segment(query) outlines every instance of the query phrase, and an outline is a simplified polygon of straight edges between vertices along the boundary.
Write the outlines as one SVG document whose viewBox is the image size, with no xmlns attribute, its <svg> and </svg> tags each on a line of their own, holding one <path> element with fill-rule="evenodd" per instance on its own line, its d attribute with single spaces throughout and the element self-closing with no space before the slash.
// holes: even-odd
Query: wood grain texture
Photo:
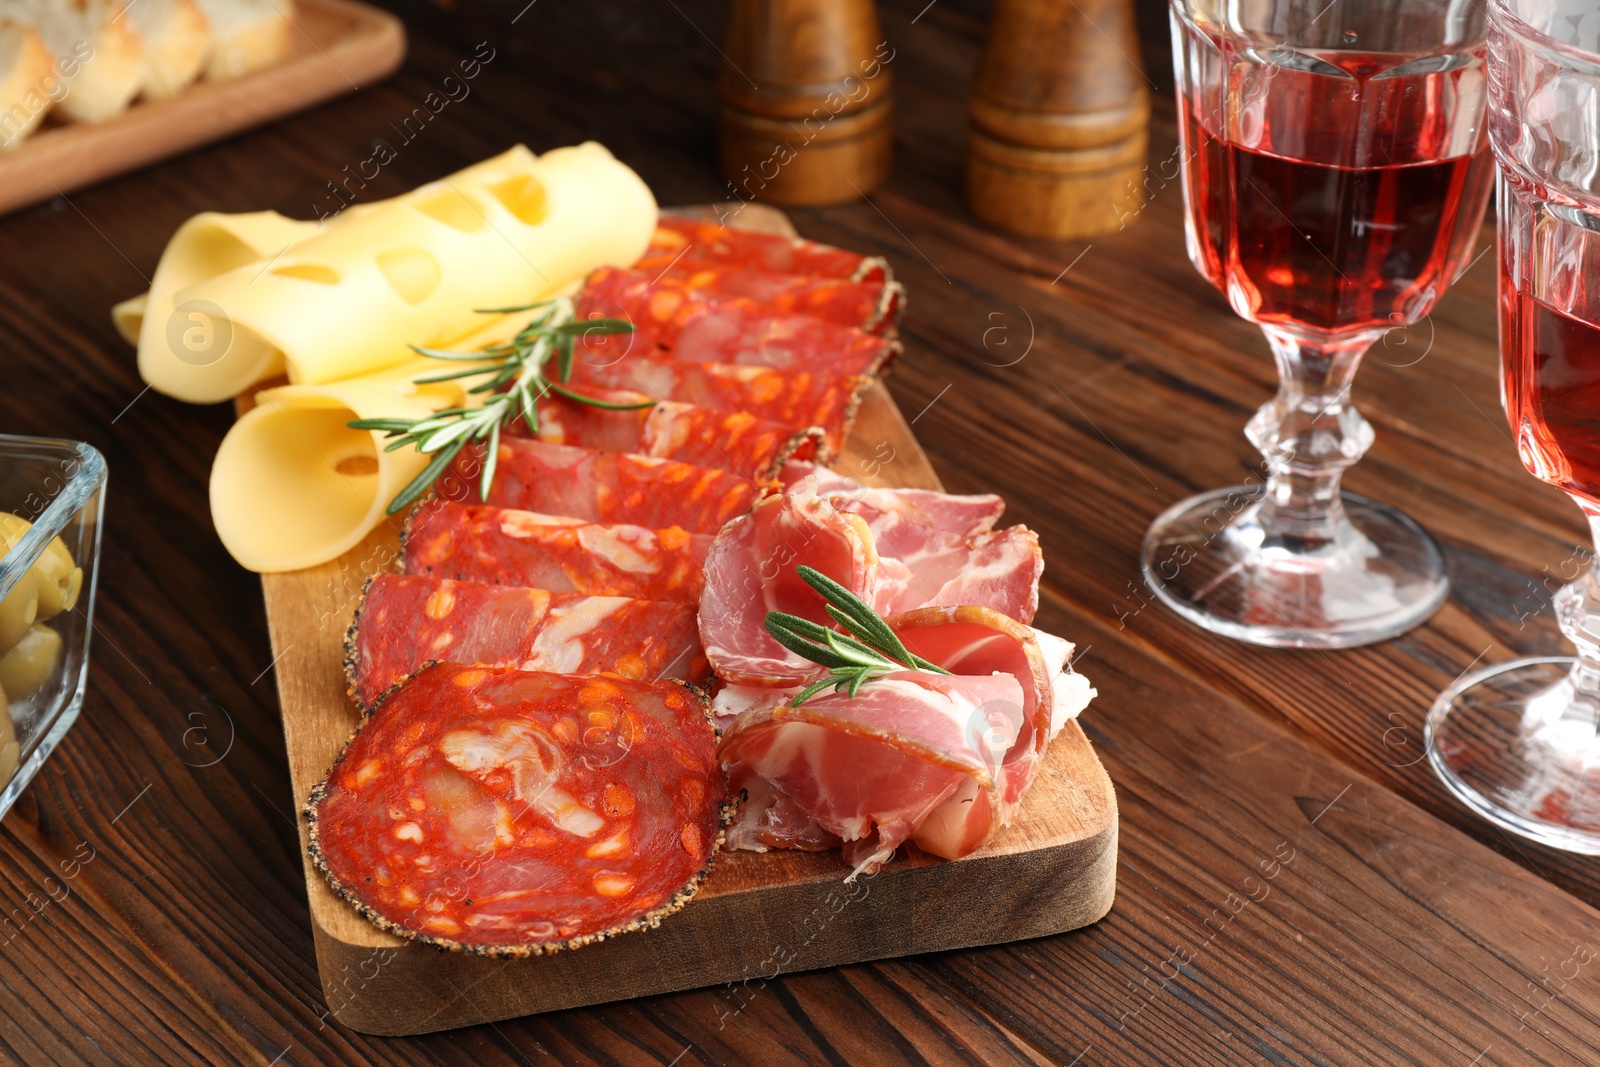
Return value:
<svg viewBox="0 0 1600 1067">
<path fill-rule="evenodd" d="M 0 949 L 0 1058 L 26 1063 L 703 1064 L 1351 1065 L 1591 1065 L 1600 1061 L 1600 969 L 1571 962 L 1575 946 L 1600 948 L 1600 863 L 1515 843 L 1451 803 L 1421 759 L 1420 721 L 1433 694 L 1467 666 L 1560 646 L 1544 585 L 1571 568 L 1585 525 L 1572 504 L 1522 471 L 1497 405 L 1493 265 L 1474 265 L 1423 325 L 1380 342 L 1358 377 L 1355 396 L 1379 437 L 1352 475 L 1353 490 L 1404 506 L 1444 543 L 1455 581 L 1451 601 L 1423 627 L 1385 645 L 1329 655 L 1252 649 L 1202 634 L 1138 597 L 1137 545 L 1149 520 L 1184 494 L 1242 480 L 1259 460 L 1240 430 L 1276 382 L 1265 343 L 1185 261 L 1165 5 L 1138 0 L 1142 68 L 1156 81 L 1145 207 L 1133 225 L 1087 244 L 1006 237 L 978 225 L 963 207 L 964 109 L 991 6 L 978 0 L 883 0 L 879 17 L 895 58 L 897 172 L 871 202 L 792 214 L 805 236 L 886 255 L 915 295 L 890 389 L 947 487 L 1005 492 L 1014 517 L 1041 532 L 1048 561 L 1039 623 L 1088 649 L 1080 667 L 1102 693 L 1083 725 L 1118 790 L 1117 907 L 1097 925 L 1065 936 L 803 973 L 395 1040 L 357 1034 L 329 1015 L 317 969 L 260 581 L 228 560 L 210 527 L 204 490 L 211 457 L 234 414 L 147 395 L 103 309 L 140 289 L 171 231 L 200 208 L 312 216 L 333 181 L 483 40 L 496 50 L 464 101 L 451 104 L 361 195 L 388 197 L 523 140 L 539 149 L 595 136 L 636 167 L 667 204 L 727 196 L 715 160 L 721 2 L 538 4 L 438 6 L 405 0 L 411 56 L 391 81 L 188 156 L 11 216 L 0 227 L 0 421 L 9 431 L 83 438 L 105 452 L 113 473 L 85 714 L 0 828 L 0 911 L 22 918 L 57 885 L 69 886 Z M 68 884 L 62 867 L 84 843 L 97 854 Z M 368 996 L 371 964 L 346 976 L 349 997 Z M 1282 844 L 1297 851 L 1272 879 L 1262 867 Z"/>
<path fill-rule="evenodd" d="M 121 114 L 104 122 L 48 125 L 14 149 L 0 154 L 0 213 L 77 190 L 89 184 L 272 120 L 384 78 L 400 64 L 406 47 L 403 25 L 390 14 L 355 0 L 298 0 L 290 56 L 274 66 L 235 79 L 196 82 L 177 95 L 161 101 L 139 101 Z"/>
<path fill-rule="evenodd" d="M 347 1027 L 378 1034 L 414 1034 L 547 1011 L 869 960 L 1056 934 L 1098 921 L 1110 909 L 1115 892 L 1116 808 L 1112 786 L 1079 726 L 1070 723 L 1053 744 L 1013 823 L 984 848 L 956 863 L 942 863 L 910 848 L 870 880 L 844 886 L 847 870 L 836 853 L 723 853 L 698 895 L 655 930 L 548 957 L 504 961 L 444 954 L 377 929 L 336 896 L 308 859 L 305 866 L 318 959 L 329 1009 Z M 398 565 L 398 523 L 388 523 L 338 560 L 305 570 L 261 576 L 302 847 L 308 830 L 301 808 L 313 785 L 323 778 L 357 722 L 343 670 L 344 642 L 366 577 Z M 835 467 L 873 484 L 938 489 L 941 485 L 904 419 L 881 384 L 871 390 Z M 788 218 L 772 208 L 751 204 L 730 221 L 743 228 L 793 234 Z M 361 978 L 363 996 L 351 994 L 351 975 Z M 253 404 L 244 396 L 237 405 L 241 414 Z M 685 212 L 711 218 L 710 207 Z"/>
</svg>

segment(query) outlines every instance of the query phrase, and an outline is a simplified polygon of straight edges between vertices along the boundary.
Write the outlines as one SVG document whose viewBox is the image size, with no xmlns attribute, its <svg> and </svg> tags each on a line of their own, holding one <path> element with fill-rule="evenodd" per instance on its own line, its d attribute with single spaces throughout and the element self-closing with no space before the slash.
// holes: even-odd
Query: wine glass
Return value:
<svg viewBox="0 0 1600 1067">
<path fill-rule="evenodd" d="M 1600 7 L 1592 0 L 1489 0 L 1490 129 L 1499 165 L 1500 342 L 1503 398 L 1521 458 L 1533 475 L 1566 491 L 1584 512 L 1600 544 Z M 1559 625 L 1578 650 L 1578 657 L 1523 659 L 1468 674 L 1441 694 L 1428 714 L 1426 734 L 1429 759 L 1447 786 L 1475 811 L 1504 827 L 1560 849 L 1600 855 L 1600 580 L 1591 568 L 1553 599 Z"/>
<path fill-rule="evenodd" d="M 1419 321 L 1470 260 L 1495 170 L 1486 139 L 1483 8 L 1472 0 L 1171 0 L 1189 257 L 1226 296 L 1235 312 L 1261 326 L 1277 361 L 1280 391 L 1251 418 L 1245 434 L 1265 457 L 1265 477 L 1184 500 L 1157 518 L 1142 544 L 1146 582 L 1164 602 L 1209 631 L 1272 646 L 1335 648 L 1374 642 L 1402 632 L 1429 616 L 1445 598 L 1449 584 L 1440 550 L 1415 522 L 1392 508 L 1340 490 L 1341 475 L 1370 447 L 1374 431 L 1349 400 L 1360 357 L 1384 334 Z"/>
</svg>

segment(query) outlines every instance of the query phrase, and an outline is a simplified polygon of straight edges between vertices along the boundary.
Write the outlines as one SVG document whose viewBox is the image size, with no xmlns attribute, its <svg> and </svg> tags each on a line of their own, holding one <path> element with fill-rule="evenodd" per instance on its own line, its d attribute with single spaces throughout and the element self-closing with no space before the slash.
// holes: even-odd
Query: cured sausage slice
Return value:
<svg viewBox="0 0 1600 1067">
<path fill-rule="evenodd" d="M 588 277 L 576 308 L 580 320 L 600 316 L 630 319 L 640 337 L 666 348 L 674 347 L 678 331 L 709 308 L 739 308 L 745 311 L 749 320 L 769 316 L 809 316 L 872 333 L 891 332 L 904 305 L 904 290 L 897 282 L 854 282 L 838 279 L 805 277 L 708 266 L 682 274 L 671 271 L 659 276 L 635 270 L 602 266 Z"/>
<path fill-rule="evenodd" d="M 664 214 L 643 257 L 634 266 L 654 276 L 664 270 L 720 266 L 816 277 L 840 278 L 855 281 L 888 281 L 891 277 L 888 263 L 880 257 L 871 257 L 803 239 L 728 227 L 723 224 Z"/>
<path fill-rule="evenodd" d="M 745 412 L 770 421 L 820 429 L 823 433 L 828 453 L 838 454 L 866 392 L 877 380 L 874 374 L 833 374 L 808 370 L 780 371 L 760 366 L 680 361 L 666 356 L 599 354 L 581 347 L 572 378 L 573 387 L 587 390 L 588 386 L 636 391 L 660 399 L 671 399 L 729 412 Z"/>
<path fill-rule="evenodd" d="M 728 520 L 746 512 L 763 491 L 759 482 L 725 470 L 703 468 L 680 462 L 626 453 L 608 453 L 525 438 L 503 437 L 497 449 L 498 459 L 487 504 L 602 523 L 621 523 L 660 529 L 675 526 L 698 533 L 715 533 Z M 478 499 L 482 452 L 477 447 L 461 451 L 448 475 L 441 480 L 437 492 L 446 499 L 463 502 Z"/>
<path fill-rule="evenodd" d="M 608 672 L 639 680 L 678 678 L 703 683 L 710 672 L 699 644 L 694 606 L 617 597 L 595 597 L 409 575 L 378 574 L 371 579 L 347 638 L 345 665 L 355 703 L 365 711 L 384 693 L 432 660 L 577 674 Z"/>
<path fill-rule="evenodd" d="M 1016 741 L 1016 725 L 1021 719 L 1022 688 L 1012 675 L 967 676 L 910 671 L 891 673 L 862 687 L 854 698 L 832 691 L 813 697 L 797 708 L 786 699 L 746 713 L 721 738 L 718 754 L 728 768 L 730 789 L 758 797 L 781 796 L 793 803 L 782 809 L 747 807 L 733 833 L 775 848 L 785 839 L 816 840 L 818 835 L 804 821 L 842 841 L 845 860 L 859 873 L 876 871 L 906 839 L 943 858 L 959 858 L 982 846 L 1002 824 L 1005 800 L 996 778 L 1005 754 Z"/>
<path fill-rule="evenodd" d="M 310 856 L 337 893 L 382 929 L 448 949 L 500 956 L 541 954 L 656 925 L 697 891 L 720 840 L 726 789 L 700 696 L 678 684 L 441 664 L 425 669 L 394 692 L 362 724 L 306 805 Z"/>
<path fill-rule="evenodd" d="M 676 400 L 659 400 L 637 391 L 586 388 L 585 394 L 613 404 L 652 404 L 646 408 L 620 409 L 599 408 L 551 394 L 538 401 L 538 439 L 553 444 L 578 446 L 609 452 L 633 453 L 735 472 L 761 482 L 771 481 L 786 462 L 815 460 L 825 455 L 822 430 L 775 422 L 744 411 L 724 411 Z M 526 425 L 519 420 L 507 428 L 508 435 L 527 436 Z"/>
<path fill-rule="evenodd" d="M 554 592 L 690 603 L 698 601 L 703 582 L 703 565 L 712 537 L 673 527 L 653 529 L 623 524 L 597 524 L 513 509 L 458 505 L 431 500 L 416 507 L 408 519 L 403 546 L 406 573 L 457 580 L 546 589 Z"/>
</svg>

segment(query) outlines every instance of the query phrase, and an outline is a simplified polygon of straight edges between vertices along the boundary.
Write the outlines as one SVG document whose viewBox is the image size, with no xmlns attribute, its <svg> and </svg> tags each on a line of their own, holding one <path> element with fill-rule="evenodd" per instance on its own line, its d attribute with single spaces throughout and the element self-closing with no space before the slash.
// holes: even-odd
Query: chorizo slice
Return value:
<svg viewBox="0 0 1600 1067">
<path fill-rule="evenodd" d="M 787 462 L 819 461 L 825 454 L 822 431 L 776 422 L 745 411 L 730 412 L 674 400 L 659 400 L 637 391 L 591 388 L 584 393 L 611 404 L 651 404 L 646 408 L 604 409 L 551 394 L 538 400 L 538 439 L 553 444 L 585 447 L 601 451 L 631 453 L 735 472 L 760 482 L 772 480 Z M 506 428 L 509 435 L 529 436 L 526 425 L 519 420 Z"/>
<path fill-rule="evenodd" d="M 347 638 L 345 668 L 357 707 L 368 710 L 382 694 L 431 661 L 497 666 L 578 674 L 611 673 L 638 680 L 681 678 L 695 683 L 707 680 L 709 669 L 699 643 L 694 606 L 610 596 L 588 596 L 411 575 L 379 574 L 370 579 Z"/>
<path fill-rule="evenodd" d="M 729 520 L 747 511 L 763 491 L 760 483 L 732 472 L 630 453 L 612 453 L 524 438 L 507 437 L 498 442 L 496 466 L 486 504 L 602 523 L 620 523 L 654 528 L 679 527 L 697 533 L 714 533 Z M 461 451 L 436 490 L 448 500 L 475 500 L 483 461 L 481 445 Z"/>
<path fill-rule="evenodd" d="M 736 228 L 681 216 L 663 214 L 644 256 L 635 265 L 635 269 L 655 275 L 665 270 L 719 266 L 812 277 L 881 282 L 893 279 L 888 263 L 881 257 L 870 257 L 805 239 Z"/>
<path fill-rule="evenodd" d="M 673 349 L 680 330 L 708 309 L 743 309 L 747 321 L 769 316 L 807 316 L 874 334 L 892 333 L 904 304 L 904 289 L 896 282 L 855 282 L 839 279 L 806 277 L 718 267 L 703 267 L 684 272 L 670 270 L 660 276 L 625 268 L 603 267 L 588 275 L 576 308 L 579 319 L 604 316 L 630 319 L 638 340 Z"/>
<path fill-rule="evenodd" d="M 431 499 L 412 510 L 401 542 L 406 573 L 464 581 L 545 589 L 553 592 L 689 603 L 698 599 L 703 583 L 703 565 L 713 537 L 673 527 L 653 529 L 633 525 L 591 523 L 533 512 L 487 506 L 465 506 Z"/>
<path fill-rule="evenodd" d="M 372 922 L 394 933 L 443 948 L 494 956 L 525 956 L 578 947 L 622 933 L 655 926 L 697 891 L 720 844 L 726 791 L 701 695 L 684 685 L 441 664 L 426 668 L 387 697 L 366 717 L 307 803 L 308 853 L 335 891 Z"/>
<path fill-rule="evenodd" d="M 839 453 L 867 390 L 878 380 L 877 371 L 844 374 L 810 369 L 782 371 L 755 365 L 682 361 L 663 355 L 606 353 L 581 341 L 572 379 L 575 388 L 584 389 L 588 386 L 636 391 L 652 397 L 680 401 L 727 412 L 746 412 L 761 419 L 820 430 L 830 456 Z"/>
</svg>

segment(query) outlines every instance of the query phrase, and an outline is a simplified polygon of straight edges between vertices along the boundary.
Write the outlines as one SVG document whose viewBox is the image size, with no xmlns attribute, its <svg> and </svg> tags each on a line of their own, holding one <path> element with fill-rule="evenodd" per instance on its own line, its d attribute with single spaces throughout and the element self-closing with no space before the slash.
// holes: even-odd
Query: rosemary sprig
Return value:
<svg viewBox="0 0 1600 1067">
<path fill-rule="evenodd" d="M 576 338 L 589 334 L 615 334 L 631 332 L 634 326 L 626 320 L 611 318 L 577 320 L 571 300 L 562 298 L 510 308 L 477 309 L 483 314 L 505 314 L 545 309 L 507 343 L 467 354 L 412 345 L 413 350 L 426 357 L 446 361 L 473 362 L 474 366 L 415 379 L 418 384 L 430 384 L 483 375 L 490 377 L 467 390 L 468 395 L 487 395 L 481 406 L 444 409 L 421 419 L 375 418 L 348 421 L 351 428 L 384 433 L 389 440 L 385 452 L 412 445 L 433 459 L 389 504 L 386 512 L 392 515 L 413 503 L 435 482 L 470 441 L 487 442 L 479 494 L 486 500 L 495 474 L 500 429 L 522 418 L 531 433 L 538 435 L 537 401 L 550 391 L 574 401 L 609 410 L 633 410 L 652 406 L 656 402 L 614 403 L 583 395 L 547 378 L 544 367 L 553 355 L 557 361 L 557 379 L 563 384 L 571 379 Z"/>
<path fill-rule="evenodd" d="M 853 697 L 865 683 L 895 671 L 922 670 L 944 674 L 951 672 L 912 653 L 872 607 L 845 587 L 812 568 L 800 564 L 795 573 L 825 598 L 827 614 L 847 631 L 843 633 L 795 615 L 777 611 L 768 612 L 763 623 L 771 636 L 787 649 L 830 670 L 828 675 L 799 692 L 790 703 L 796 707 L 830 686 Z"/>
</svg>

